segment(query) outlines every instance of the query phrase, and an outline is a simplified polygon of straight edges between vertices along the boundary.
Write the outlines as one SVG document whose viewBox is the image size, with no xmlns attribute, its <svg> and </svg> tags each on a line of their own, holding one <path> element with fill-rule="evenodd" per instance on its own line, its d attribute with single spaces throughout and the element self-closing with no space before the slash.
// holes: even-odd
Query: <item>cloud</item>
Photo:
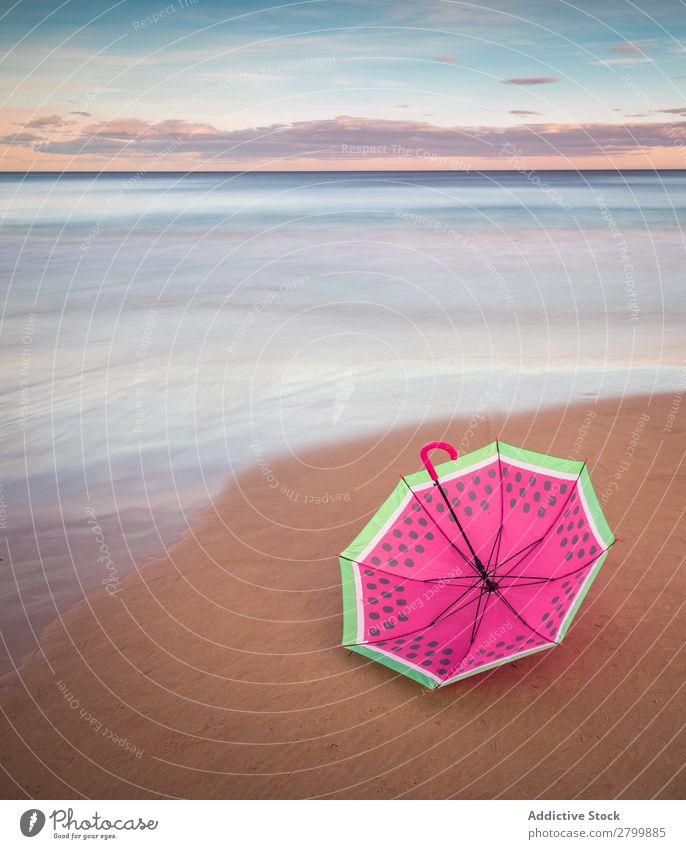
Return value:
<svg viewBox="0 0 686 849">
<path fill-rule="evenodd" d="M 92 117 L 91 113 L 84 111 L 72 111 L 68 114 L 75 115 L 85 117 Z"/>
<path fill-rule="evenodd" d="M 514 110 L 509 110 L 509 114 L 520 116 L 540 116 L 542 113 L 534 111 L 517 109 L 512 109 Z"/>
<path fill-rule="evenodd" d="M 626 41 L 610 46 L 609 50 L 620 54 L 624 56 L 629 56 L 642 55 L 645 51 L 644 46 L 638 43 L 628 42 Z"/>
<path fill-rule="evenodd" d="M 0 137 L 0 144 L 10 146 L 26 146 L 31 147 L 33 143 L 42 141 L 42 137 L 31 133 L 22 132 L 20 133 L 13 134 L 6 136 Z"/>
<path fill-rule="evenodd" d="M 29 122 L 24 126 L 31 128 L 44 129 L 56 127 L 63 127 L 67 122 L 60 116 L 55 114 L 50 116 L 40 117 Z"/>
<path fill-rule="evenodd" d="M 656 110 L 655 111 L 665 114 L 686 115 L 686 107 L 678 107 L 674 108 L 670 108 L 666 109 Z"/>
<path fill-rule="evenodd" d="M 555 83 L 559 82 L 559 78 L 547 76 L 537 76 L 533 77 L 517 77 L 501 80 L 502 83 L 510 85 L 535 85 Z"/>
<path fill-rule="evenodd" d="M 304 121 L 235 130 L 222 130 L 209 124 L 189 122 L 177 119 L 154 123 L 125 118 L 95 123 L 79 131 L 74 137 L 42 142 L 41 153 L 105 157 L 111 161 L 120 155 L 143 162 L 173 151 L 176 159 L 189 166 L 221 161 L 272 162 L 294 158 L 342 162 L 364 159 L 382 160 L 395 157 L 435 158 L 482 157 L 487 158 L 557 156 L 585 156 L 632 153 L 651 148 L 673 148 L 677 141 L 686 140 L 686 121 L 666 123 L 650 122 L 615 124 L 597 122 L 584 124 L 528 123 L 507 127 L 481 126 L 443 126 L 411 120 L 386 120 L 342 115 L 332 119 Z M 4 144 L 29 147 L 38 138 L 30 134 L 20 133 L 3 139 Z"/>
<path fill-rule="evenodd" d="M 625 41 L 610 46 L 608 51 L 618 54 L 615 58 L 594 59 L 592 64 L 607 66 L 622 65 L 632 65 L 650 63 L 654 61 L 646 55 L 646 46 L 642 43 Z"/>
<path fill-rule="evenodd" d="M 408 104 L 398 104 L 397 103 L 396 108 L 403 109 L 411 108 L 409 107 L 412 105 Z"/>
<path fill-rule="evenodd" d="M 458 59 L 455 55 L 449 54 L 442 54 L 434 57 L 433 58 L 434 61 L 446 63 L 454 63 L 458 61 Z"/>
</svg>

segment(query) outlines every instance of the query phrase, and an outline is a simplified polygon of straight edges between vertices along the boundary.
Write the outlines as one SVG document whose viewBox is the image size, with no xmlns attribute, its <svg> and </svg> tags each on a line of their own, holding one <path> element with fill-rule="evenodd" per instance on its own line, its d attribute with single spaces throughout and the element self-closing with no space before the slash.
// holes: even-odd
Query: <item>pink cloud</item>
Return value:
<svg viewBox="0 0 686 849">
<path fill-rule="evenodd" d="M 509 157 L 574 157 L 615 155 L 659 148 L 676 148 L 676 143 L 686 139 L 686 121 L 667 122 L 559 124 L 555 123 L 525 123 L 510 127 L 484 126 L 461 126 L 445 127 L 413 120 L 384 120 L 351 116 L 339 116 L 332 119 L 305 121 L 236 130 L 223 130 L 208 124 L 175 119 L 156 123 L 124 118 L 96 123 L 82 129 L 69 138 L 62 134 L 59 139 L 40 138 L 32 134 L 20 133 L 1 139 L 5 145 L 31 147 L 40 140 L 40 154 L 58 154 L 74 157 L 92 156 L 114 161 L 121 155 L 141 161 L 171 150 L 189 166 L 205 162 L 273 162 L 275 168 L 281 160 L 297 158 L 307 161 L 347 162 L 365 159 L 382 162 L 400 156 L 415 160 L 419 166 L 429 158 L 467 158 L 500 159 Z M 515 114 L 528 112 L 514 110 Z"/>
<path fill-rule="evenodd" d="M 645 51 L 643 46 L 640 44 L 625 41 L 612 46 L 609 49 L 613 52 L 626 56 L 642 55 Z"/>
<path fill-rule="evenodd" d="M 503 80 L 500 82 L 510 85 L 536 85 L 556 83 L 560 81 L 558 77 L 542 76 L 534 76 L 530 77 L 516 77 Z"/>
</svg>

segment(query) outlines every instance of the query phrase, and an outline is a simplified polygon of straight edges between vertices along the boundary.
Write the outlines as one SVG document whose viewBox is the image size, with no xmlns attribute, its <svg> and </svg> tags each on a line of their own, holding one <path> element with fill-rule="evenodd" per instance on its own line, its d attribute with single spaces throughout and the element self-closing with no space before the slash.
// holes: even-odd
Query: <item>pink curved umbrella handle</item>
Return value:
<svg viewBox="0 0 686 849">
<path fill-rule="evenodd" d="M 458 452 L 453 446 L 445 442 L 436 441 L 425 444 L 420 451 L 420 457 L 430 476 L 433 481 L 437 481 L 438 475 L 431 461 L 428 456 L 429 452 L 435 449 L 440 449 L 446 451 L 449 455 L 451 460 L 456 460 L 458 456 Z"/>
</svg>

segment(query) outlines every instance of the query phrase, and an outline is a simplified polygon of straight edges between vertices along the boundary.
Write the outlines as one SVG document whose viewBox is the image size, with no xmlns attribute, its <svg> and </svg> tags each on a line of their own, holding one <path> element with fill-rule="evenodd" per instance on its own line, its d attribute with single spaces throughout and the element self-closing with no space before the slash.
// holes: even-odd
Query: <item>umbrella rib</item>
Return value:
<svg viewBox="0 0 686 849">
<path fill-rule="evenodd" d="M 495 591 L 498 596 L 523 624 L 535 634 L 548 642 L 552 642 L 557 644 L 555 640 L 552 640 L 548 637 L 540 633 L 523 618 L 504 596 L 497 588 Z"/>
<path fill-rule="evenodd" d="M 535 541 L 538 544 L 544 540 L 559 521 L 559 520 L 570 501 L 572 495 L 578 488 L 580 477 L 586 465 L 586 461 L 584 461 L 566 499 L 555 519 L 539 539 Z M 525 558 L 531 554 L 531 551 L 528 551 L 519 563 L 515 564 L 514 568 L 522 562 Z M 507 577 L 513 569 L 510 569 L 507 573 L 498 577 Z M 496 565 L 494 572 L 495 577 L 498 567 Z"/>
<path fill-rule="evenodd" d="M 493 575 L 495 572 L 500 552 L 500 546 L 502 539 L 502 533 L 504 525 L 504 488 L 503 477 L 502 460 L 499 447 L 499 440 L 496 436 L 496 448 L 497 452 L 500 481 L 500 500 L 501 504 L 500 525 L 496 536 L 497 546 L 497 551 L 495 555 L 493 567 Z M 489 556 L 487 569 L 490 569 L 491 561 L 495 548 L 495 541 L 494 548 Z"/>
<path fill-rule="evenodd" d="M 440 492 L 457 526 L 469 549 L 474 561 L 472 565 L 482 577 L 485 577 L 485 570 L 462 526 L 443 488 L 438 480 L 435 480 L 435 484 Z"/>
<path fill-rule="evenodd" d="M 451 669 L 449 674 L 445 678 L 453 677 L 471 650 L 473 646 L 480 627 L 486 612 L 488 604 L 488 599 L 490 593 L 483 589 L 480 595 L 477 607 L 477 611 L 473 625 L 469 644 L 460 659 Z M 485 594 L 487 598 L 483 610 L 479 617 L 479 609 L 481 604 L 481 600 Z"/>
<path fill-rule="evenodd" d="M 427 583 L 440 583 L 449 580 L 460 580 L 463 576 L 453 577 L 443 577 L 428 579 L 423 579 L 408 575 L 403 575 L 385 570 L 378 567 L 358 560 L 352 559 L 340 553 L 338 556 L 348 561 L 364 568 L 380 572 L 393 578 L 399 581 L 406 580 Z M 479 585 L 480 577 L 477 581 L 477 576 L 473 576 L 474 583 L 469 586 L 469 590 Z M 470 580 L 466 576 L 464 580 Z"/>
<path fill-rule="evenodd" d="M 477 633 L 486 610 L 487 602 L 479 619 L 479 613 L 481 605 L 481 601 L 484 596 L 488 596 L 489 594 L 486 590 L 484 583 L 481 590 L 480 596 L 470 638 L 470 642 L 465 654 L 460 662 L 460 664 L 471 648 L 474 642 Z"/>
<path fill-rule="evenodd" d="M 545 578 L 541 576 L 525 575 L 511 575 L 503 576 L 503 578 L 508 577 L 514 580 L 521 578 L 530 580 L 531 583 L 515 585 L 515 589 L 518 586 L 523 586 L 556 581 L 566 577 L 569 577 L 587 568 L 595 562 L 614 545 L 616 540 L 605 548 L 600 550 L 598 554 L 581 566 L 567 573 L 557 576 Z"/>
<path fill-rule="evenodd" d="M 361 643 L 343 643 L 342 646 L 347 647 L 359 645 L 373 645 L 380 642 L 386 642 L 392 639 L 398 639 L 406 637 L 429 628 L 441 620 L 441 616 L 473 589 L 472 586 L 452 602 L 435 618 L 429 623 L 401 634 L 373 640 L 366 640 Z M 472 603 L 475 600 L 473 599 L 446 615 L 450 616 Z"/>
<path fill-rule="evenodd" d="M 412 488 L 404 477 L 401 478 L 421 507 L 431 520 L 433 524 L 445 538 L 449 544 L 454 548 L 463 559 L 467 563 L 471 566 L 478 572 L 475 565 L 470 562 L 468 558 L 457 546 L 434 519 L 426 508 L 417 494 Z"/>
<path fill-rule="evenodd" d="M 497 566 L 502 566 L 521 554 L 525 553 L 528 549 L 542 541 L 543 537 L 541 537 L 529 543 L 521 549 L 503 561 Z M 504 575 L 500 576 L 501 578 L 506 577 L 511 573 L 509 571 Z"/>
<path fill-rule="evenodd" d="M 470 587 L 437 616 L 435 619 L 430 622 L 428 627 L 432 626 L 440 621 L 442 621 L 449 616 L 452 615 L 465 607 L 469 604 L 473 603 L 474 599 L 473 599 L 449 613 L 447 612 L 475 587 Z"/>
</svg>

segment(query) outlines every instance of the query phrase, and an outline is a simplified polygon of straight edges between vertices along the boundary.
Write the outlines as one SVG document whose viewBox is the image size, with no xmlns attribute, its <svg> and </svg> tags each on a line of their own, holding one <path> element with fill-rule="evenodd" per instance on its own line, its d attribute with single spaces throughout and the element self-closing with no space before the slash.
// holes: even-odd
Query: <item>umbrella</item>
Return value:
<svg viewBox="0 0 686 849">
<path fill-rule="evenodd" d="M 615 539 L 591 483 L 586 463 L 526 450 L 498 440 L 459 457 L 454 447 L 444 442 L 429 442 L 419 453 L 426 469 L 404 477 L 353 542 L 339 555 L 343 598 L 343 646 L 434 689 L 560 644 Z M 435 468 L 428 455 L 434 448 L 447 451 L 451 459 Z"/>
</svg>

